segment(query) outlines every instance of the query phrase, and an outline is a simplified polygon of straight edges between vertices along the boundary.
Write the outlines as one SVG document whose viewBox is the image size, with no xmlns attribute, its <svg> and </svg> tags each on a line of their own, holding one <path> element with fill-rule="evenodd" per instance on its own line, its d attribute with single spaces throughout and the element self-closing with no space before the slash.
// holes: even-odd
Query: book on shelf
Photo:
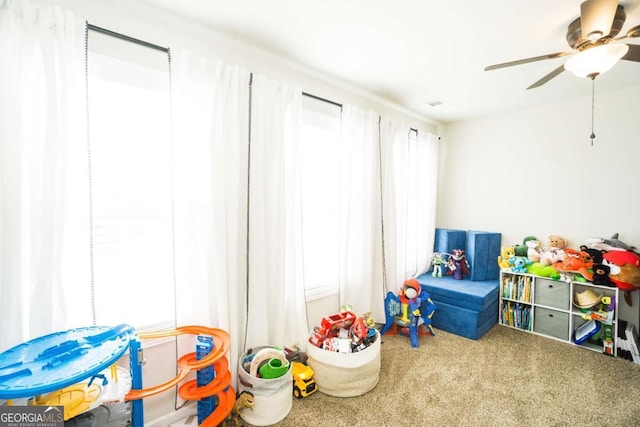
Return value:
<svg viewBox="0 0 640 427">
<path fill-rule="evenodd" d="M 514 327 L 520 329 L 530 330 L 531 314 L 531 307 L 520 303 L 509 302 L 508 302 L 502 306 L 502 324 Z"/>
<path fill-rule="evenodd" d="M 531 302 L 531 279 L 527 276 L 519 276 L 507 275 L 503 277 L 502 290 L 502 297 L 508 299 L 525 302 Z"/>
</svg>

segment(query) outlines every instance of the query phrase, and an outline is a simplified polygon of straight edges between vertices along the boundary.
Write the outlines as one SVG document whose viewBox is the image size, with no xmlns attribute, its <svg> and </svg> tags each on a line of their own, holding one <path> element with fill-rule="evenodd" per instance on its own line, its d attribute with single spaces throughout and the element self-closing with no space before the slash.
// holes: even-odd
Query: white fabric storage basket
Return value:
<svg viewBox="0 0 640 427">
<path fill-rule="evenodd" d="M 307 345 L 308 364 L 314 371 L 314 375 L 319 391 L 325 394 L 338 397 L 352 397 L 362 395 L 373 389 L 378 384 L 381 365 L 380 351 L 381 347 L 381 339 L 378 331 L 375 340 L 370 346 L 359 352 L 345 354 L 325 350 L 312 345 Z"/>
<path fill-rule="evenodd" d="M 238 377 L 239 375 L 238 388 L 238 394 L 246 390 L 253 393 L 255 403 L 253 409 L 244 409 L 241 413 L 241 418 L 252 425 L 257 426 L 266 426 L 275 424 L 283 420 L 290 412 L 292 405 L 292 385 L 293 379 L 290 365 L 286 374 L 280 377 L 272 379 L 265 379 L 252 376 L 243 368 L 243 361 L 247 356 L 246 352 L 239 358 Z M 265 348 L 271 348 L 266 346 L 253 348 L 251 352 L 256 353 Z"/>
</svg>

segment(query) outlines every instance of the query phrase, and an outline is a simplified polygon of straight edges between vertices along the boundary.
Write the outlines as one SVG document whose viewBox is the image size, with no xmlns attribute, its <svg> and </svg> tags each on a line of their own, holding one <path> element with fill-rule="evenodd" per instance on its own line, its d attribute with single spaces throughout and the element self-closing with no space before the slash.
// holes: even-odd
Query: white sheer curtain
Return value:
<svg viewBox="0 0 640 427">
<path fill-rule="evenodd" d="M 381 205 L 379 144 L 379 116 L 372 112 L 364 111 L 352 106 L 344 105 L 342 112 L 340 223 L 340 287 L 339 304 L 352 306 L 355 313 L 360 315 L 371 310 L 374 319 L 384 319 L 383 301 Z"/>
<path fill-rule="evenodd" d="M 409 175 L 406 163 L 409 158 L 409 126 L 384 118 L 381 122 L 381 162 L 382 192 L 384 235 L 384 263 L 387 291 L 396 292 L 406 278 L 407 240 L 407 221 L 406 208 L 408 200 L 408 193 L 406 189 Z"/>
<path fill-rule="evenodd" d="M 305 349 L 308 333 L 302 269 L 300 183 L 297 142 L 298 143 L 302 93 L 300 89 L 259 76 L 253 76 L 252 92 L 250 166 L 249 245 L 249 278 L 247 348 L 264 345 L 298 345 Z"/>
<path fill-rule="evenodd" d="M 415 194 L 409 196 L 416 198 L 416 231 L 414 236 L 408 236 L 415 238 L 416 259 L 416 276 L 423 273 L 429 269 L 429 262 L 433 252 L 435 233 L 437 190 L 438 160 L 438 151 L 439 139 L 437 135 L 428 132 L 418 131 L 415 142 L 415 165 L 417 186 Z"/>
<path fill-rule="evenodd" d="M 202 58 L 196 58 L 186 51 L 172 52 L 172 91 L 173 117 L 175 233 L 176 243 L 176 274 L 178 324 L 203 324 L 226 330 L 231 335 L 230 370 L 236 379 L 237 361 L 242 349 L 245 311 L 246 254 L 247 132 L 249 75 L 245 70 Z"/>
<path fill-rule="evenodd" d="M 0 323 L 3 327 L 0 337 L 0 351 L 29 339 L 66 327 L 66 302 L 70 296 L 65 294 L 64 281 L 60 267 L 64 260 L 66 214 L 69 209 L 66 193 L 73 170 L 67 167 L 70 158 L 78 154 L 77 150 L 83 146 L 86 160 L 84 51 L 85 23 L 57 7 L 37 7 L 26 1 L 5 1 L 0 7 L 0 55 L 3 59 L 0 69 Z M 89 300 L 80 295 L 72 295 L 83 300 L 77 304 L 80 311 L 89 305 Z"/>
<path fill-rule="evenodd" d="M 383 198 L 385 265 L 388 291 L 396 292 L 407 277 L 419 275 L 428 269 L 429 261 L 433 251 L 436 209 L 438 139 L 436 135 L 420 131 L 411 131 L 408 126 L 389 120 L 383 119 L 381 125 L 382 178 Z"/>
</svg>

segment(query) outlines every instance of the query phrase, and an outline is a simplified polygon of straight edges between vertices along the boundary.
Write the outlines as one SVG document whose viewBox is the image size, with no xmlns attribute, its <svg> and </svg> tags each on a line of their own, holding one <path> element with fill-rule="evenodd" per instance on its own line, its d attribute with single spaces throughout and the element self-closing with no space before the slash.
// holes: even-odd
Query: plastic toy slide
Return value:
<svg viewBox="0 0 640 427">
<path fill-rule="evenodd" d="M 228 367 L 228 361 L 224 356 L 230 346 L 230 338 L 228 333 L 221 329 L 198 326 L 185 326 L 174 329 L 138 334 L 140 339 L 147 339 L 160 338 L 185 334 L 207 335 L 212 337 L 214 343 L 213 350 L 204 358 L 197 360 L 195 352 L 189 353 L 181 357 L 178 361 L 178 373 L 176 377 L 160 385 L 138 390 L 132 390 L 126 395 L 126 400 L 135 400 L 147 397 L 169 390 L 185 379 L 192 370 L 199 370 L 213 365 L 216 373 L 214 380 L 205 386 L 197 387 L 196 380 L 187 381 L 179 389 L 180 396 L 186 400 L 197 400 L 218 394 L 219 401 L 215 410 L 202 422 L 200 426 L 217 426 L 229 415 L 235 403 L 235 390 L 230 385 L 231 377 Z"/>
</svg>

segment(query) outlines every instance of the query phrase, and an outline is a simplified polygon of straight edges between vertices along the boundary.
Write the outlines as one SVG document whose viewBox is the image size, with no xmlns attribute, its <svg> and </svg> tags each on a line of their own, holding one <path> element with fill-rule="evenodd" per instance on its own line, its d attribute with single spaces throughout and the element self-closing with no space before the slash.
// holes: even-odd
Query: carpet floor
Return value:
<svg viewBox="0 0 640 427">
<path fill-rule="evenodd" d="M 276 425 L 284 427 L 321 426 L 537 426 L 640 426 L 640 365 L 539 336 L 496 325 L 479 340 L 472 340 L 435 329 L 436 335 L 420 337 L 420 348 L 411 349 L 408 338 L 401 336 L 382 336 L 381 368 L 378 385 L 371 391 L 359 397 L 340 398 L 329 396 L 319 391 L 305 398 L 293 400 L 292 408 L 286 418 Z"/>
</svg>

